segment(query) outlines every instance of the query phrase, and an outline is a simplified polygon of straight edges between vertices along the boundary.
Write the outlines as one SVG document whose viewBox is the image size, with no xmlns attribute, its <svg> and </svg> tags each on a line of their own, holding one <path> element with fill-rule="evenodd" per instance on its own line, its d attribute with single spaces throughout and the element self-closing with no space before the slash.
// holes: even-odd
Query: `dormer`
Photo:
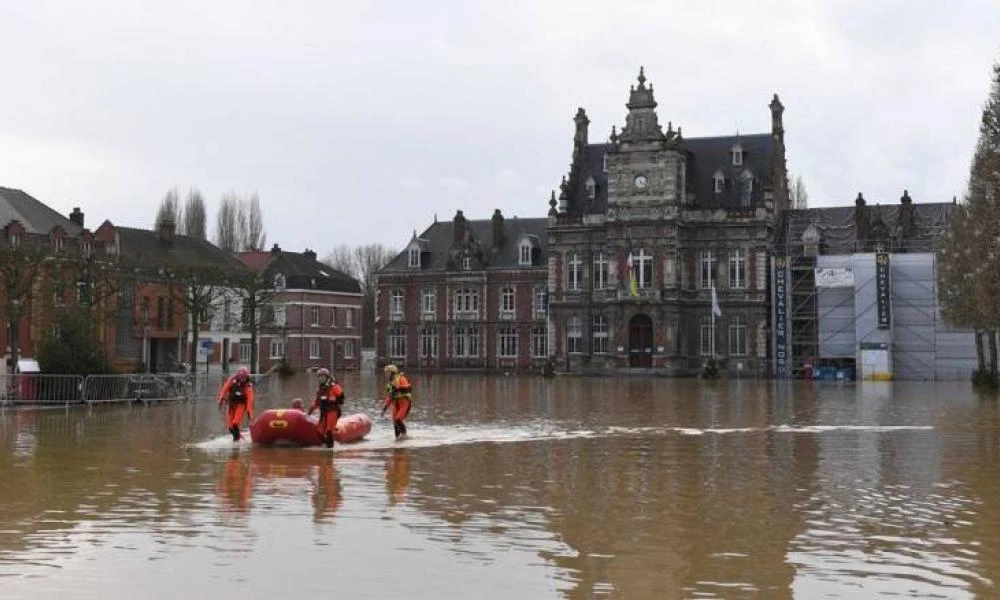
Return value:
<svg viewBox="0 0 1000 600">
<path fill-rule="evenodd" d="M 754 177 L 751 171 L 747 170 L 744 170 L 740 177 L 740 205 L 743 207 L 749 207 L 752 203 L 754 184 Z"/>
<path fill-rule="evenodd" d="M 717 196 L 723 194 L 725 190 L 725 176 L 721 170 L 717 170 L 713 176 L 713 188 L 714 192 Z"/>
<path fill-rule="evenodd" d="M 17 220 L 12 220 L 5 228 L 5 232 L 11 248 L 15 249 L 21 247 L 22 237 L 25 229 L 21 222 Z"/>
<path fill-rule="evenodd" d="M 429 241 L 425 239 L 417 238 L 415 230 L 412 237 L 406 249 L 407 259 L 407 266 L 412 269 L 418 269 L 423 268 L 426 256 L 430 251 Z"/>
<path fill-rule="evenodd" d="M 738 135 L 737 140 L 731 148 L 730 150 L 731 156 L 732 166 L 739 167 L 743 165 L 744 153 L 741 143 L 738 140 Z"/>
<path fill-rule="evenodd" d="M 94 235 L 89 230 L 85 229 L 81 231 L 80 242 L 82 255 L 86 258 L 88 258 L 92 255 Z"/>
<path fill-rule="evenodd" d="M 586 195 L 589 200 L 594 200 L 596 196 L 596 183 L 593 177 L 588 177 L 585 183 Z"/>
<path fill-rule="evenodd" d="M 518 264 L 521 266 L 531 266 L 535 264 L 540 254 L 541 248 L 539 240 L 537 236 L 532 234 L 525 234 L 520 239 L 518 243 Z"/>
<path fill-rule="evenodd" d="M 65 248 L 66 232 L 62 227 L 57 225 L 50 232 L 50 238 L 53 250 L 55 253 L 59 253 L 63 252 Z"/>
<path fill-rule="evenodd" d="M 278 291 L 284 290 L 286 285 L 286 279 L 284 274 L 279 273 L 274 276 L 274 289 Z"/>
</svg>

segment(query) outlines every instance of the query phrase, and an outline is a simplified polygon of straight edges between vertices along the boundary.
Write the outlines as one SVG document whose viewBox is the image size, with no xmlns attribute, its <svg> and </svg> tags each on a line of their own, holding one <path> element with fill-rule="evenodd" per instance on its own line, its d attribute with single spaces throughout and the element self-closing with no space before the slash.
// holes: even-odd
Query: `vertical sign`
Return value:
<svg viewBox="0 0 1000 600">
<path fill-rule="evenodd" d="M 787 257 L 775 257 L 773 313 L 775 369 L 775 377 L 782 380 L 789 376 L 789 368 L 790 354 L 788 341 L 789 337 L 787 328 L 788 316 L 787 295 L 788 297 Z"/>
<path fill-rule="evenodd" d="M 889 257 L 888 253 L 876 253 L 876 284 L 878 329 L 889 329 L 891 322 L 891 303 L 889 277 Z"/>
</svg>

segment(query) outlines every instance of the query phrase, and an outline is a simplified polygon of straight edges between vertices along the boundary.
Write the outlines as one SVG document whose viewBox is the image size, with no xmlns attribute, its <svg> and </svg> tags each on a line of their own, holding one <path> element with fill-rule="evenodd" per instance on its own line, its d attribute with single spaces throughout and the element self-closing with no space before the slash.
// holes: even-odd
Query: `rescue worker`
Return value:
<svg viewBox="0 0 1000 600">
<path fill-rule="evenodd" d="M 254 394 L 249 371 L 246 367 L 240 366 L 232 377 L 228 378 L 221 389 L 218 399 L 218 404 L 220 408 L 224 402 L 228 404 L 228 410 L 226 422 L 234 441 L 238 441 L 241 437 L 240 428 L 244 415 L 248 415 L 248 421 L 252 423 L 254 412 Z"/>
<path fill-rule="evenodd" d="M 381 412 L 383 417 L 390 404 L 392 405 L 392 416 L 396 440 L 408 433 L 404 422 L 410 410 L 412 393 L 410 382 L 394 363 L 385 366 L 384 371 L 388 379 L 387 388 L 387 396 Z"/>
<path fill-rule="evenodd" d="M 321 437 L 328 448 L 333 446 L 335 432 L 337 423 L 341 415 L 345 394 L 341 386 L 331 375 L 329 370 L 321 367 L 317 372 L 318 387 L 312 404 L 307 414 L 310 415 L 318 408 L 320 412 L 318 426 Z"/>
</svg>

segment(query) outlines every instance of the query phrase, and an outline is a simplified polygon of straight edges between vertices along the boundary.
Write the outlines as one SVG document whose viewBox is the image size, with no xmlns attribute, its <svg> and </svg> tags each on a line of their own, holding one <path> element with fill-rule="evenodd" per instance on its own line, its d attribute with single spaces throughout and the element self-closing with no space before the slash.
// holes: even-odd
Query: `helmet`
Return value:
<svg viewBox="0 0 1000 600">
<path fill-rule="evenodd" d="M 244 380 L 248 380 L 250 376 L 250 373 L 248 368 L 244 366 L 240 366 L 237 370 L 235 375 L 237 379 Z"/>
<path fill-rule="evenodd" d="M 331 377 L 330 371 L 328 369 L 324 368 L 319 368 L 316 372 L 316 374 L 317 378 L 325 376 L 329 378 Z"/>
<path fill-rule="evenodd" d="M 394 364 L 389 364 L 384 367 L 384 372 L 388 375 L 393 374 L 397 374 L 399 371 L 398 367 Z"/>
</svg>

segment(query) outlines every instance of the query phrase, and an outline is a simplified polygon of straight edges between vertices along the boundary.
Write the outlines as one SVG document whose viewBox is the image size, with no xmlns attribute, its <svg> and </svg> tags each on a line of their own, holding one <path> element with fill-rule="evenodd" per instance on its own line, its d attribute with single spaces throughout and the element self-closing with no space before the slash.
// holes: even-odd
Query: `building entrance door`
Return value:
<svg viewBox="0 0 1000 600">
<path fill-rule="evenodd" d="M 637 314 L 630 319 L 629 324 L 629 367 L 646 368 L 652 367 L 653 341 L 653 327 L 651 318 L 645 314 Z"/>
</svg>

